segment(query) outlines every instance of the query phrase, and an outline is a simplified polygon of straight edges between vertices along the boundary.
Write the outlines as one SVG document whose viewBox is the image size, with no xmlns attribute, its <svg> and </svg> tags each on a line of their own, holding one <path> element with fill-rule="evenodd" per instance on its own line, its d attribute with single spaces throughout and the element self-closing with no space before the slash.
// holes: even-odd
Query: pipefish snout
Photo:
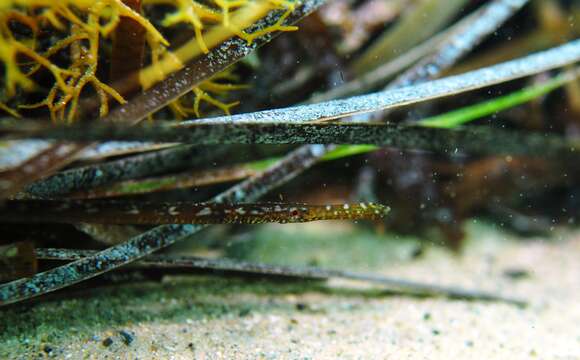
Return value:
<svg viewBox="0 0 580 360">
<path fill-rule="evenodd" d="M 88 222 L 92 223 L 109 224 L 248 224 L 275 223 L 296 223 L 323 220 L 379 220 L 387 215 L 390 208 L 384 205 L 369 203 L 326 205 L 317 205 L 282 203 L 267 203 L 233 204 L 183 202 L 163 203 L 117 200 L 12 200 L 5 202 L 0 211 L 0 221 L 5 222 L 68 223 Z"/>
</svg>

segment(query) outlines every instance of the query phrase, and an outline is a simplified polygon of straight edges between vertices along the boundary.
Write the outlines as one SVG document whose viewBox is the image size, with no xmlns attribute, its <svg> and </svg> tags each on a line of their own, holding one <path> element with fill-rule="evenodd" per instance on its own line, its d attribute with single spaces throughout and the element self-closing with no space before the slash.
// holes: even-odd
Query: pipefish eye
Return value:
<svg viewBox="0 0 580 360">
<path fill-rule="evenodd" d="M 300 212 L 298 208 L 290 208 L 289 210 L 290 216 L 295 217 L 299 216 L 300 214 Z"/>
</svg>

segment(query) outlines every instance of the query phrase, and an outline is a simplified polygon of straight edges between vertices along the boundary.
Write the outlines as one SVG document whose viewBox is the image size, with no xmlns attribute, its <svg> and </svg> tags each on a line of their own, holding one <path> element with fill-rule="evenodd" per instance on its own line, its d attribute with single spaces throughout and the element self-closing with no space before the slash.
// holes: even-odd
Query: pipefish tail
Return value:
<svg viewBox="0 0 580 360">
<path fill-rule="evenodd" d="M 323 205 L 316 205 L 285 203 L 255 203 L 237 204 L 215 203 L 181 202 L 161 203 L 151 202 L 116 200 L 11 200 L 5 202 L 0 209 L 0 222 L 21 223 L 78 223 L 82 222 L 106 224 L 241 224 L 282 223 L 296 223 L 323 220 L 378 220 L 386 216 L 391 208 L 387 206 L 371 203 Z"/>
</svg>

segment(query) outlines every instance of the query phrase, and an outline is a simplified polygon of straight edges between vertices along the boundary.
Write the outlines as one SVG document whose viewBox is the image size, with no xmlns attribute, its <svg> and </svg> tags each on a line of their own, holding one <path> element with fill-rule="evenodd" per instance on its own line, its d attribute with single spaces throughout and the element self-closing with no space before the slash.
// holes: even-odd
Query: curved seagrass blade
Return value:
<svg viewBox="0 0 580 360">
<path fill-rule="evenodd" d="M 0 202 L 21 190 L 24 186 L 52 173 L 69 164 L 74 160 L 76 156 L 86 148 L 86 145 L 65 143 L 59 143 L 51 146 L 30 158 L 25 160 L 17 167 L 0 172 Z"/>
<path fill-rule="evenodd" d="M 164 176 L 134 180 L 129 180 L 113 183 L 88 190 L 75 192 L 66 196 L 67 198 L 76 199 L 83 199 L 115 197 L 149 193 L 196 187 L 207 186 L 244 179 L 259 172 L 249 164 L 242 164 L 213 169 L 177 174 L 173 174 Z"/>
<path fill-rule="evenodd" d="M 449 287 L 404 280 L 378 275 L 331 269 L 326 269 L 315 267 L 294 267 L 242 261 L 224 258 L 216 259 L 202 257 L 159 255 L 149 255 L 134 264 L 139 267 L 160 268 L 202 269 L 207 270 L 216 270 L 224 272 L 258 274 L 268 276 L 282 276 L 300 279 L 317 280 L 327 280 L 333 278 L 338 278 L 364 282 L 371 284 L 382 285 L 392 289 L 396 289 L 414 294 L 435 295 L 445 296 L 451 298 L 485 301 L 497 301 L 524 307 L 528 303 L 522 299 L 508 297 L 486 291 L 465 289 L 456 287 Z M 64 261 L 81 259 L 95 255 L 97 251 L 87 250 L 79 250 L 43 248 L 36 250 L 37 258 L 42 259 L 59 260 Z"/>
<path fill-rule="evenodd" d="M 225 124 L 195 124 L 186 128 L 177 128 L 165 126 L 123 127 L 104 124 L 93 125 L 84 132 L 74 127 L 50 127 L 20 133 L 27 137 L 67 139 L 75 138 L 82 141 L 93 140 L 140 140 L 168 142 L 178 142 L 199 145 L 234 144 L 370 144 L 412 150 L 422 150 L 448 154 L 462 152 L 471 154 L 494 155 L 524 155 L 548 157 L 573 155 L 580 143 L 559 136 L 540 133 L 512 131 L 481 126 L 474 126 L 462 128 L 444 129 L 405 125 L 354 123 L 343 124 L 337 123 L 281 123 Z"/>
<path fill-rule="evenodd" d="M 408 73 L 403 74 L 394 86 L 374 93 L 318 103 L 230 116 L 225 116 L 179 123 L 177 127 L 186 127 L 192 124 L 279 122 L 298 122 L 325 121 L 344 118 L 349 116 L 396 108 L 443 97 L 455 95 L 547 71 L 580 62 L 580 39 L 557 47 L 514 60 L 472 71 L 463 74 L 430 81 L 425 72 L 414 68 Z M 430 62 L 425 65 L 431 70 L 438 67 Z M 438 64 L 439 68 L 436 74 L 445 69 L 445 64 Z M 421 81 L 415 82 L 411 81 L 415 76 Z"/>
</svg>

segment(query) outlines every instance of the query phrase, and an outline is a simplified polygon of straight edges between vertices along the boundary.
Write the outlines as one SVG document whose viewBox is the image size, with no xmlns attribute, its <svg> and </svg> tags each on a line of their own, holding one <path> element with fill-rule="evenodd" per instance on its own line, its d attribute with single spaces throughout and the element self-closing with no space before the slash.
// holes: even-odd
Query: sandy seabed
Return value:
<svg viewBox="0 0 580 360">
<path fill-rule="evenodd" d="M 393 293 L 361 284 L 335 280 L 328 283 L 278 283 L 209 277 L 173 277 L 158 283 L 137 283 L 122 287 L 110 287 L 87 290 L 66 299 L 57 296 L 46 301 L 0 310 L 0 358 L 13 359 L 45 358 L 76 359 L 537 359 L 580 359 L 580 232 L 559 233 L 547 242 L 539 238 L 522 240 L 497 231 L 479 231 L 473 231 L 463 256 L 453 255 L 439 248 L 431 248 L 419 259 L 393 262 L 373 268 L 374 272 L 433 283 L 482 289 L 527 299 L 531 304 L 525 308 L 499 303 L 419 297 Z"/>
</svg>

